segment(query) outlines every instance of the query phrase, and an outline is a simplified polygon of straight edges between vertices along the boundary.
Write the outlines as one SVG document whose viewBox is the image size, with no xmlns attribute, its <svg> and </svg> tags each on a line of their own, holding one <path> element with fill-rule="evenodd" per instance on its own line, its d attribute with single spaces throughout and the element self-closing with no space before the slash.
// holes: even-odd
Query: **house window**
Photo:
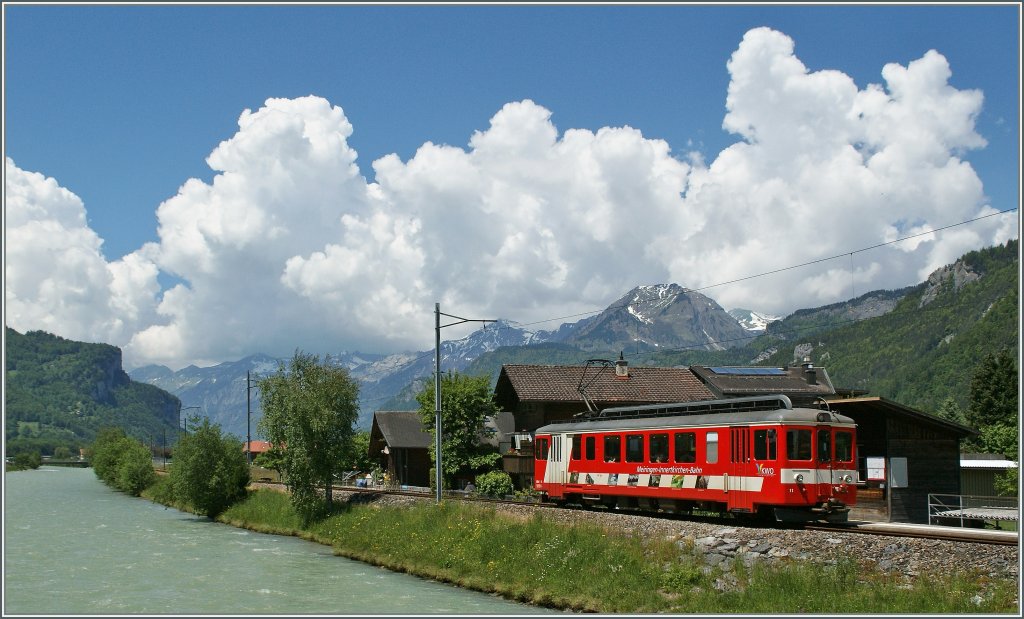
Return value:
<svg viewBox="0 0 1024 619">
<path fill-rule="evenodd" d="M 754 431 L 754 458 L 757 460 L 776 460 L 777 456 L 777 441 L 775 429 L 762 429 Z"/>
<path fill-rule="evenodd" d="M 788 460 L 811 460 L 811 431 L 807 429 L 788 429 L 786 437 L 786 452 Z"/>
<path fill-rule="evenodd" d="M 668 434 L 663 432 L 662 434 L 653 434 L 650 436 L 649 449 L 650 462 L 655 463 L 668 462 L 669 449 Z"/>
<path fill-rule="evenodd" d="M 706 437 L 706 454 L 705 461 L 708 463 L 717 463 L 718 453 L 718 432 L 707 432 Z"/>
<path fill-rule="evenodd" d="M 626 462 L 643 462 L 644 456 L 644 436 L 640 434 L 631 434 L 626 436 Z"/>
<path fill-rule="evenodd" d="M 621 460 L 621 436 L 617 435 L 608 435 L 604 437 L 604 458 L 605 462 L 617 462 Z"/>
<path fill-rule="evenodd" d="M 596 438 L 593 436 L 588 436 L 585 440 L 585 456 L 586 460 L 594 460 L 596 456 Z"/>
<path fill-rule="evenodd" d="M 674 434 L 675 462 L 680 463 L 691 463 L 696 462 L 696 436 L 694 432 L 678 432 Z"/>
</svg>

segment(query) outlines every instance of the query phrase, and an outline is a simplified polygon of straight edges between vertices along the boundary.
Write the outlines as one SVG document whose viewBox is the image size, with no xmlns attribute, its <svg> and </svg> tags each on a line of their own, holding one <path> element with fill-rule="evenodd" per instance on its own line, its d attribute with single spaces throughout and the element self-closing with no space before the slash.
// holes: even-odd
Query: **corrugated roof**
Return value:
<svg viewBox="0 0 1024 619">
<path fill-rule="evenodd" d="M 615 402 L 660 403 L 712 399 L 713 395 L 687 368 L 629 367 L 629 378 L 618 378 L 613 367 L 601 367 L 538 365 L 503 365 L 496 387 L 496 393 L 510 388 L 521 402 L 537 401 L 550 402 L 582 402 L 582 397 L 577 389 L 585 375 L 586 394 L 591 400 L 599 402 Z"/>
<path fill-rule="evenodd" d="M 1017 468 L 1017 463 L 1010 460 L 994 460 L 990 459 L 976 460 L 961 459 L 960 464 L 961 468 L 972 469 L 997 469 L 1001 470 Z"/>
<path fill-rule="evenodd" d="M 379 429 L 387 445 L 392 448 L 428 448 L 432 442 L 432 435 L 423 429 L 423 424 L 417 412 L 413 411 L 375 411 L 373 421 L 373 425 Z"/>
</svg>

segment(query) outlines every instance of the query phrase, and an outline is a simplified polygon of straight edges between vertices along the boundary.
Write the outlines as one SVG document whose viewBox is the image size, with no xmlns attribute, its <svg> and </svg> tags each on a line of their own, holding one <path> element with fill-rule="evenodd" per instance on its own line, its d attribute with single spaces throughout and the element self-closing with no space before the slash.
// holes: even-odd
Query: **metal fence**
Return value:
<svg viewBox="0 0 1024 619">
<path fill-rule="evenodd" d="M 948 524 L 952 521 L 959 521 L 959 526 L 976 525 L 987 520 L 997 521 L 1001 520 L 1018 521 L 1019 517 L 1019 499 L 1015 497 L 1000 497 L 961 495 L 937 494 L 928 494 L 928 502 L 929 524 Z"/>
</svg>

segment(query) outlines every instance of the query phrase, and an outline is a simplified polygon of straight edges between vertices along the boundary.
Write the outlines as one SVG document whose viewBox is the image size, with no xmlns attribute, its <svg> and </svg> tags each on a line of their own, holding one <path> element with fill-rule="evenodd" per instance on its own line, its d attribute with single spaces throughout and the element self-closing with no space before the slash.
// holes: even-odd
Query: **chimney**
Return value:
<svg viewBox="0 0 1024 619">
<path fill-rule="evenodd" d="M 624 359 L 621 350 L 619 359 L 615 363 L 615 372 L 617 378 L 629 379 L 628 362 Z"/>
<path fill-rule="evenodd" d="M 803 366 L 807 384 L 812 385 L 817 385 L 816 370 L 812 364 L 809 356 L 805 356 Z"/>
</svg>

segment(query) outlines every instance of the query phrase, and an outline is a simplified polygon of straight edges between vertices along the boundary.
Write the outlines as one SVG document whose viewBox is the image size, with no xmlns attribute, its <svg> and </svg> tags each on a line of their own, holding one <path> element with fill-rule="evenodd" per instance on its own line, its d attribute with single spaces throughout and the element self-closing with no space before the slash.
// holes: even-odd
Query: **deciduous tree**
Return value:
<svg viewBox="0 0 1024 619">
<path fill-rule="evenodd" d="M 297 351 L 287 368 L 282 362 L 275 374 L 257 382 L 264 414 L 258 426 L 271 443 L 281 446 L 283 451 L 283 467 L 293 506 L 307 524 L 330 511 L 332 500 L 332 485 L 336 474 L 342 472 L 345 456 L 350 451 L 354 425 L 358 418 L 358 384 L 344 368 L 331 365 L 329 355 L 322 363 L 318 356 Z M 324 488 L 324 499 L 320 498 L 318 487 Z"/>
<path fill-rule="evenodd" d="M 499 411 L 490 388 L 490 378 L 486 375 L 468 376 L 455 372 L 450 372 L 441 379 L 442 442 L 442 484 L 449 488 L 454 477 L 460 474 L 467 474 L 493 467 L 501 456 L 495 449 L 480 445 L 486 417 L 496 415 Z M 435 390 L 433 380 L 415 397 L 420 405 L 419 414 L 424 426 L 435 438 L 429 449 L 430 456 L 436 463 L 435 404 Z"/>
</svg>

